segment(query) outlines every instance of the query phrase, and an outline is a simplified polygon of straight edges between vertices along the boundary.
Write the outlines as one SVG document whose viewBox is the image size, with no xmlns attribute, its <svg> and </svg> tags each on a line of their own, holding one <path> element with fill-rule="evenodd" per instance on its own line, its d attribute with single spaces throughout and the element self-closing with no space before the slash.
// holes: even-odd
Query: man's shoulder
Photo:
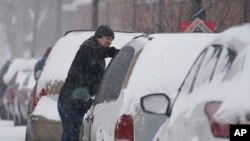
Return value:
<svg viewBox="0 0 250 141">
<path fill-rule="evenodd" d="M 92 46 L 96 44 L 96 40 L 93 36 L 89 38 L 83 42 L 82 46 Z"/>
</svg>

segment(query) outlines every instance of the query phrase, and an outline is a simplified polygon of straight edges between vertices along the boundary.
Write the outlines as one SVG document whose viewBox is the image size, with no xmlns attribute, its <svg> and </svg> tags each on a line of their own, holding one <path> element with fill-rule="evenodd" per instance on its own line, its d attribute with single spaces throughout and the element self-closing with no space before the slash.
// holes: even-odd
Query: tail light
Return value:
<svg viewBox="0 0 250 141">
<path fill-rule="evenodd" d="M 216 137 L 220 137 L 229 138 L 230 129 L 228 128 L 231 127 L 227 124 L 225 124 L 217 123 L 214 118 L 214 114 L 216 113 L 219 108 L 221 104 L 221 102 L 211 102 L 207 103 L 207 104 L 205 108 L 205 112 L 207 115 L 210 125 L 210 127 L 214 136 Z"/>
<path fill-rule="evenodd" d="M 131 115 L 122 115 L 118 121 L 116 122 L 115 131 L 115 139 L 113 140 L 118 141 L 133 141 L 134 139 L 134 132 L 133 123 L 133 119 Z"/>
<path fill-rule="evenodd" d="M 32 90 L 32 111 L 33 111 L 36 105 L 36 97 L 37 85 L 37 81 L 36 83 Z"/>
<path fill-rule="evenodd" d="M 33 101 L 33 107 L 35 108 L 38 102 L 42 96 L 46 96 L 47 95 L 45 90 L 43 87 L 42 90 L 40 92 L 38 97 L 35 95 L 34 94 Z"/>
</svg>

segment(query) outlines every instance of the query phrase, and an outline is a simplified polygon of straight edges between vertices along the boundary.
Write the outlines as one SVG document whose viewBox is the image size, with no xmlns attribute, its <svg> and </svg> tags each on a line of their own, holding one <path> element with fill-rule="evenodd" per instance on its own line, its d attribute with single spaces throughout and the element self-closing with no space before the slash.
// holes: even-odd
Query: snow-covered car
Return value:
<svg viewBox="0 0 250 141">
<path fill-rule="evenodd" d="M 1 119 L 7 119 L 7 115 L 4 104 L 3 105 L 3 101 L 4 93 L 7 87 L 7 86 L 6 82 L 5 84 L 3 78 L 5 74 L 8 70 L 9 67 L 12 62 L 12 59 L 8 59 L 10 60 L 7 60 L 1 68 L 0 73 L 0 115 Z"/>
<path fill-rule="evenodd" d="M 19 84 L 19 89 L 17 89 L 16 94 L 16 95 L 14 98 L 14 124 L 15 126 L 20 125 L 24 125 L 27 123 L 28 111 L 28 103 L 31 96 L 32 88 L 34 87 L 35 83 L 34 74 L 33 76 L 34 70 L 32 69 L 27 69 L 25 70 L 19 70 L 17 74 L 18 74 L 16 82 L 20 83 Z"/>
<path fill-rule="evenodd" d="M 140 98 L 145 95 L 153 93 L 164 93 L 169 94 L 169 96 L 175 97 L 177 92 L 189 69 L 195 60 L 195 59 L 205 46 L 206 43 L 214 37 L 214 34 L 202 33 L 193 34 L 193 33 L 184 34 L 178 33 L 173 33 L 169 34 L 154 34 L 137 37 L 123 47 L 117 55 L 112 61 L 108 67 L 104 75 L 93 105 L 85 117 L 84 124 L 84 141 L 110 141 L 114 140 L 139 141 L 152 141 L 153 138 L 156 132 L 166 119 L 166 116 L 161 115 L 157 116 L 143 112 L 140 106 Z"/>
<path fill-rule="evenodd" d="M 33 76 L 35 80 L 37 82 L 37 81 L 40 77 L 44 67 L 46 63 L 46 61 L 49 55 L 52 48 L 53 47 L 48 47 L 45 51 L 43 55 L 36 63 L 34 67 L 33 74 L 34 72 Z M 28 102 L 27 115 L 31 114 L 33 111 L 35 107 L 37 101 L 35 101 L 36 99 L 37 83 L 36 83 L 35 84 L 32 89 L 31 93 L 27 100 Z"/>
<path fill-rule="evenodd" d="M 37 82 L 36 87 L 36 94 L 34 97 L 33 103 L 35 107 L 33 112 L 29 115 L 27 123 L 26 137 L 26 141 L 42 140 L 43 141 L 61 141 L 62 127 L 61 122 L 57 108 L 57 102 L 60 89 L 64 83 L 65 78 L 66 79 L 68 71 L 76 53 L 83 42 L 88 38 L 94 35 L 94 31 L 73 31 L 68 33 L 64 36 L 58 40 L 52 49 L 44 67 L 41 75 Z M 120 48 L 126 43 L 135 37 L 139 33 L 133 33 L 115 32 L 115 39 L 112 43 L 112 47 L 113 46 Z M 107 63 L 111 60 L 110 59 L 106 59 Z"/>
<path fill-rule="evenodd" d="M 249 116 L 250 112 L 250 105 L 249 101 L 250 97 L 250 90 L 249 86 L 250 80 L 250 42 L 249 38 L 250 34 L 250 24 L 232 28 L 220 34 L 212 41 L 207 46 L 200 54 L 193 65 L 185 79 L 181 87 L 177 97 L 173 100 L 167 95 L 161 94 L 147 95 L 141 99 L 142 108 L 147 112 L 157 115 L 167 115 L 167 119 L 154 138 L 155 141 L 184 141 L 229 141 L 230 129 L 229 130 L 230 125 L 239 124 L 250 124 L 250 120 Z"/>
<path fill-rule="evenodd" d="M 14 100 L 16 95 L 16 91 L 18 91 L 21 87 L 20 83 L 21 84 L 22 82 L 23 84 L 24 78 L 22 75 L 18 75 L 18 71 L 21 70 L 33 70 L 35 62 L 37 61 L 36 59 L 32 59 L 14 58 L 8 70 L 3 77 L 4 83 L 8 85 L 7 88 L 4 93 L 3 101 L 6 111 L 7 115 L 7 119 L 11 119 L 12 121 L 14 114 L 14 109 L 15 105 L 14 104 Z"/>
</svg>

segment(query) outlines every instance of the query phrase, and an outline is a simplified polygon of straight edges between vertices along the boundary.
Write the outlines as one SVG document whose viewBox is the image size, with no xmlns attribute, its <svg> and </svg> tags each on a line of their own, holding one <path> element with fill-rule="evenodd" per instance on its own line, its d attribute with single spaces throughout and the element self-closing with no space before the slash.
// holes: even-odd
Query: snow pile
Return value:
<svg viewBox="0 0 250 141">
<path fill-rule="evenodd" d="M 47 96 L 43 96 L 39 101 L 36 107 L 33 112 L 34 115 L 40 115 L 46 117 L 46 118 L 59 121 L 60 119 L 59 114 L 57 108 L 57 101 L 53 100 Z"/>
</svg>

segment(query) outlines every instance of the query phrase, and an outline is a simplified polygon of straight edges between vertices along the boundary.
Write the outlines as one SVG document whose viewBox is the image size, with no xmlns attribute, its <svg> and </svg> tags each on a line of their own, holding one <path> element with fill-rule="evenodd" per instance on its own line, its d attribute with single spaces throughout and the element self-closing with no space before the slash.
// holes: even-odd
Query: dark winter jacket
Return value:
<svg viewBox="0 0 250 141">
<path fill-rule="evenodd" d="M 59 97 L 59 100 L 68 101 L 72 99 L 72 92 L 78 88 L 87 88 L 89 91 L 91 96 L 94 96 L 97 92 L 98 87 L 105 70 L 106 65 L 105 60 L 105 58 L 110 57 L 114 57 L 119 51 L 119 50 L 113 47 L 103 47 L 99 44 L 97 42 L 95 38 L 91 37 L 85 41 L 80 47 L 74 59 L 68 72 L 68 75 L 63 86 L 62 86 Z"/>
</svg>

